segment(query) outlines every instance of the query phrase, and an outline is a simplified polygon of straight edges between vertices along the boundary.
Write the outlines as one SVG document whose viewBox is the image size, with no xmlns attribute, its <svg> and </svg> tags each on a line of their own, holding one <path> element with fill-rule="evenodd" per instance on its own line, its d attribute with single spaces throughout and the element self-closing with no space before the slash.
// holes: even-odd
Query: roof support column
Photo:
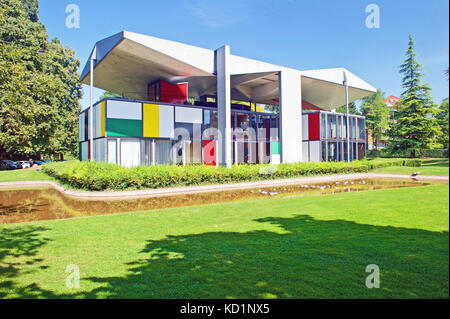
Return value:
<svg viewBox="0 0 450 319">
<path fill-rule="evenodd" d="M 280 115 L 280 128 L 281 162 L 284 163 L 293 163 L 302 161 L 302 111 L 301 76 L 299 72 L 294 70 L 283 70 L 279 72 L 279 93 Z"/>
<path fill-rule="evenodd" d="M 232 164 L 231 121 L 231 111 L 230 80 L 229 63 L 230 47 L 226 45 L 216 50 L 216 63 L 217 85 L 217 96 L 218 118 L 218 160 L 219 165 L 225 166 L 230 169 Z"/>
<path fill-rule="evenodd" d="M 90 156 L 89 160 L 92 161 L 95 159 L 94 154 L 94 147 L 93 134 L 94 130 L 93 123 L 93 100 L 94 78 L 94 62 L 96 59 L 96 48 L 95 46 L 91 54 L 90 61 L 90 97 L 89 118 L 89 130 L 90 152 Z"/>
</svg>

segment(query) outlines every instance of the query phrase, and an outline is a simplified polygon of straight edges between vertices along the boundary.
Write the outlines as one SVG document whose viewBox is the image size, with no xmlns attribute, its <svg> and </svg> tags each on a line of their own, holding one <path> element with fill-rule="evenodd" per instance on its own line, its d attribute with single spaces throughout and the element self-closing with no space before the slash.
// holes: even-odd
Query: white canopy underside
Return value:
<svg viewBox="0 0 450 319">
<path fill-rule="evenodd" d="M 214 51 L 184 44 L 124 31 L 111 37 L 100 41 L 96 43 L 96 57 L 94 73 L 94 86 L 133 99 L 147 99 L 147 84 L 160 79 L 173 83 L 189 82 L 189 97 L 210 94 L 216 94 L 215 62 Z M 325 110 L 330 110 L 345 104 L 345 91 L 343 87 L 343 73 L 346 72 L 349 88 L 349 98 L 350 102 L 372 94 L 376 89 L 350 72 L 342 68 L 305 71 L 296 71 L 302 78 L 302 99 Z M 257 103 L 278 104 L 279 90 L 278 72 L 288 69 L 287 68 L 241 57 L 231 55 L 228 64 L 231 76 L 231 99 L 236 100 L 250 100 Z M 89 60 L 81 74 L 81 82 L 89 85 Z"/>
</svg>

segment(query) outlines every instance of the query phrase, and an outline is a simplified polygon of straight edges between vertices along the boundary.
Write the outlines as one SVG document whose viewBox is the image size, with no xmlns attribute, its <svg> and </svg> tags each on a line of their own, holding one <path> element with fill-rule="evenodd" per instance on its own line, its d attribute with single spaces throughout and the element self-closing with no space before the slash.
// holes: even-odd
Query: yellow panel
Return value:
<svg viewBox="0 0 450 319">
<path fill-rule="evenodd" d="M 159 137 L 159 105 L 151 104 L 143 104 L 143 137 Z"/>
<path fill-rule="evenodd" d="M 264 107 L 258 106 L 256 106 L 256 112 L 264 113 L 265 111 Z"/>
<path fill-rule="evenodd" d="M 100 136 L 105 136 L 105 101 L 102 101 L 100 107 Z"/>
</svg>

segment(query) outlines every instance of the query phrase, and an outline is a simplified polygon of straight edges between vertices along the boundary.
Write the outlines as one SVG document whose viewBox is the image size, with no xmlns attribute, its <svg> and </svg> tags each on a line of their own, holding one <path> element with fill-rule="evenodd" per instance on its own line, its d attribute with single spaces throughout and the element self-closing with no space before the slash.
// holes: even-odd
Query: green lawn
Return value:
<svg viewBox="0 0 450 319">
<path fill-rule="evenodd" d="M 380 168 L 373 171 L 373 172 L 382 173 L 405 174 L 411 174 L 414 172 L 419 172 L 423 175 L 449 175 L 449 159 L 434 159 L 432 160 L 424 160 L 421 167 L 408 167 L 404 166 Z"/>
<path fill-rule="evenodd" d="M 413 188 L 390 189 L 319 196 L 278 198 L 244 202 L 238 202 L 73 219 L 0 226 L 0 298 L 71 297 L 108 298 L 449 298 L 449 189 L 448 184 Z M 70 289 L 65 287 L 66 267 L 70 264 L 78 264 L 81 275 L 80 289 Z M 380 267 L 381 281 L 379 289 L 369 289 L 365 287 L 366 267 L 371 263 Z"/>
<path fill-rule="evenodd" d="M 47 180 L 53 180 L 53 178 L 40 171 L 39 171 L 32 169 L 21 169 L 17 170 L 0 171 L 0 182 L 21 181 Z"/>
</svg>

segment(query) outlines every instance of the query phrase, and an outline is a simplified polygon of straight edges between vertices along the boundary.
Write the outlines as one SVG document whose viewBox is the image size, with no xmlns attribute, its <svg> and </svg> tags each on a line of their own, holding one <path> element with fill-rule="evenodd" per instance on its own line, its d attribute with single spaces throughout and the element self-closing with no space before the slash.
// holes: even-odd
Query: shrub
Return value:
<svg viewBox="0 0 450 319">
<path fill-rule="evenodd" d="M 394 152 L 387 148 L 381 149 L 367 150 L 367 158 L 375 158 L 379 157 L 384 158 L 406 158 L 410 157 L 411 150 L 398 151 Z M 416 149 L 415 152 L 416 156 L 420 158 L 428 157 L 435 158 L 449 158 L 449 149 Z"/>
<path fill-rule="evenodd" d="M 42 171 L 63 183 L 75 188 L 94 191 L 157 188 L 176 186 L 225 183 L 274 179 L 326 174 L 362 173 L 377 168 L 391 166 L 421 166 L 421 159 L 392 158 L 388 159 L 359 160 L 350 163 L 344 162 L 305 162 L 290 164 L 281 164 L 275 167 L 268 164 L 250 165 L 252 164 L 234 165 L 230 168 L 197 165 L 189 166 L 177 166 L 161 165 L 146 167 L 126 168 L 116 165 L 97 162 L 81 162 L 76 160 L 63 162 L 53 162 L 42 166 Z"/>
</svg>

